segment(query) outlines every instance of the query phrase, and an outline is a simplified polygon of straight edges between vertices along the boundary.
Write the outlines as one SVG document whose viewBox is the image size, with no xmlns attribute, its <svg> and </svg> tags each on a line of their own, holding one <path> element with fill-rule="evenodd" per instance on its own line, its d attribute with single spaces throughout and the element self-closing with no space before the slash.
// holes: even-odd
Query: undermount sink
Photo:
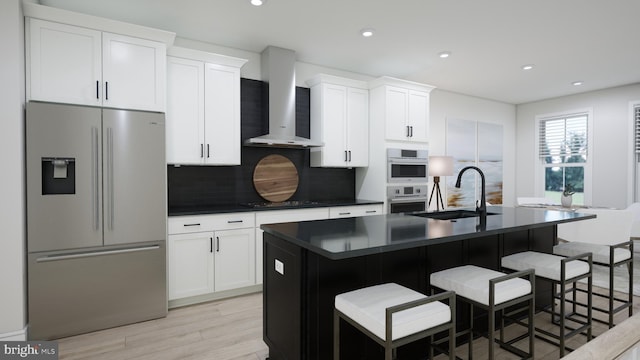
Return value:
<svg viewBox="0 0 640 360">
<path fill-rule="evenodd" d="M 414 216 L 423 217 L 434 219 L 445 220 L 449 220 L 465 218 L 473 217 L 477 217 L 480 215 L 476 211 L 470 210 L 452 210 L 450 211 L 435 212 L 415 213 L 410 215 Z M 487 213 L 487 215 L 495 215 L 499 213 Z"/>
</svg>

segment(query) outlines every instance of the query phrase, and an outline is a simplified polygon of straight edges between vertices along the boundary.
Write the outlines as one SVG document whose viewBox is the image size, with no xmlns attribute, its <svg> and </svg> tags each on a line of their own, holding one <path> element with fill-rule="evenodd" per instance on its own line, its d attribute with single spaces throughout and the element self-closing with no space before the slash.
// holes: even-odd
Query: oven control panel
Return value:
<svg viewBox="0 0 640 360">
<path fill-rule="evenodd" d="M 412 198 L 426 198 L 428 190 L 426 185 L 412 186 L 387 186 L 387 199 Z"/>
</svg>

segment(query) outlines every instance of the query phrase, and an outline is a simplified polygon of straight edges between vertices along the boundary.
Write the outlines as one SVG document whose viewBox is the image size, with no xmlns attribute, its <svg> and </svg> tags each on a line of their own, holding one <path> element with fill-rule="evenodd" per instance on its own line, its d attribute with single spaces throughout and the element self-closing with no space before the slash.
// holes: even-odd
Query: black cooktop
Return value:
<svg viewBox="0 0 640 360">
<path fill-rule="evenodd" d="M 320 205 L 322 202 L 304 200 L 306 201 L 292 200 L 287 201 L 279 202 L 257 202 L 243 203 L 239 205 L 251 208 L 268 208 L 289 207 L 303 206 L 314 205 Z"/>
</svg>

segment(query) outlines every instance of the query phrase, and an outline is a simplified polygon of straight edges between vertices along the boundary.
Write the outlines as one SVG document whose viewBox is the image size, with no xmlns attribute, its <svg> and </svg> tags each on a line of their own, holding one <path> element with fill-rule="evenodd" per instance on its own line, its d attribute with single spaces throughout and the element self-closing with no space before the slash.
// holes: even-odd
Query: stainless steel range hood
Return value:
<svg viewBox="0 0 640 360">
<path fill-rule="evenodd" d="M 319 147 L 325 144 L 301 137 L 296 136 L 295 112 L 295 51 L 272 46 L 268 46 L 261 54 L 261 63 L 263 78 L 268 87 L 268 109 L 269 133 L 258 137 L 251 138 L 245 141 L 245 146 L 298 148 Z"/>
</svg>

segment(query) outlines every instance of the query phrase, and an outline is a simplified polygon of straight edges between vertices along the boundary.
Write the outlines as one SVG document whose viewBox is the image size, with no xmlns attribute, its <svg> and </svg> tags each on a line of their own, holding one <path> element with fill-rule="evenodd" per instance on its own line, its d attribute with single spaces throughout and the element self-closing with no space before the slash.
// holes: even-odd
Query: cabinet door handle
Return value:
<svg viewBox="0 0 640 360">
<path fill-rule="evenodd" d="M 97 80 L 96 83 L 96 99 L 99 99 L 99 80 Z"/>
<path fill-rule="evenodd" d="M 411 127 L 407 126 L 406 125 L 407 137 L 410 137 L 410 128 Z"/>
<path fill-rule="evenodd" d="M 408 127 L 410 128 L 410 137 L 413 137 L 413 126 Z"/>
<path fill-rule="evenodd" d="M 348 154 L 348 161 L 351 162 L 351 152 L 349 149 Z"/>
<path fill-rule="evenodd" d="M 229 220 L 226 222 L 230 224 L 235 223 L 243 223 L 243 220 Z"/>
<path fill-rule="evenodd" d="M 210 237 L 210 253 L 213 253 L 213 239 L 214 238 Z"/>
<path fill-rule="evenodd" d="M 210 158 L 210 144 L 207 144 L 207 158 Z"/>
<path fill-rule="evenodd" d="M 220 242 L 219 237 L 216 237 L 216 252 L 219 252 L 220 250 Z"/>
<path fill-rule="evenodd" d="M 344 161 L 346 162 L 348 161 L 348 157 L 347 150 L 345 150 L 344 153 Z"/>
<path fill-rule="evenodd" d="M 204 156 L 204 144 L 199 144 L 201 145 L 200 148 L 201 152 L 200 150 L 201 155 L 200 155 L 202 159 Z"/>
<path fill-rule="evenodd" d="M 108 82 L 105 82 L 105 100 L 108 100 Z"/>
<path fill-rule="evenodd" d="M 377 213 L 377 211 L 375 210 L 367 210 L 369 211 L 364 212 L 368 214 L 373 213 Z"/>
<path fill-rule="evenodd" d="M 342 215 L 340 216 L 344 215 L 348 215 L 352 214 L 349 212 L 340 212 L 339 215 Z"/>
<path fill-rule="evenodd" d="M 182 226 L 186 227 L 199 226 L 202 224 L 198 223 L 191 223 L 189 224 L 185 224 Z"/>
</svg>

